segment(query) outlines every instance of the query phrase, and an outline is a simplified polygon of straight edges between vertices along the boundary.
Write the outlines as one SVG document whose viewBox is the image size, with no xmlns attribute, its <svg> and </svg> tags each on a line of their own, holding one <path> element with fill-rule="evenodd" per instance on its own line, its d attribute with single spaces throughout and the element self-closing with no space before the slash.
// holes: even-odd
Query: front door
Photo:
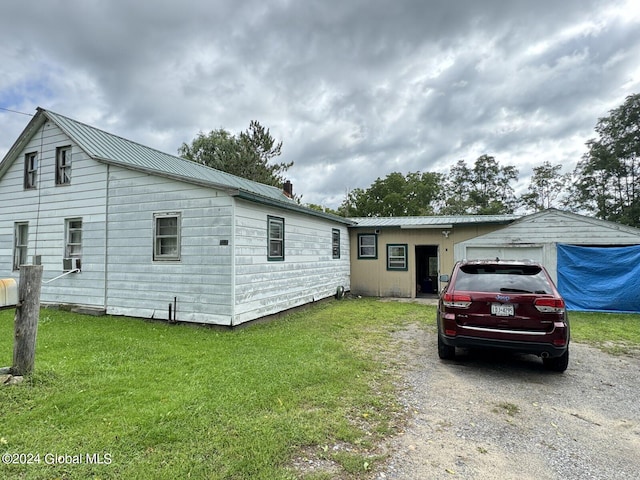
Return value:
<svg viewBox="0 0 640 480">
<path fill-rule="evenodd" d="M 431 295 L 438 292 L 438 245 L 427 245 L 425 246 L 416 246 L 416 251 L 415 255 L 416 261 L 416 295 Z"/>
</svg>

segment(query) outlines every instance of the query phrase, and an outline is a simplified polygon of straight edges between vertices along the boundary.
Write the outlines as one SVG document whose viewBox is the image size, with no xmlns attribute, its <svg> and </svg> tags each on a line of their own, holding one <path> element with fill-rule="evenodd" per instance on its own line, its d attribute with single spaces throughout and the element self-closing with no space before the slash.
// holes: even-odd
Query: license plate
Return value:
<svg viewBox="0 0 640 480">
<path fill-rule="evenodd" d="M 491 314 L 498 316 L 514 316 L 514 305 L 510 304 L 495 304 L 495 303 L 491 305 Z"/>
</svg>

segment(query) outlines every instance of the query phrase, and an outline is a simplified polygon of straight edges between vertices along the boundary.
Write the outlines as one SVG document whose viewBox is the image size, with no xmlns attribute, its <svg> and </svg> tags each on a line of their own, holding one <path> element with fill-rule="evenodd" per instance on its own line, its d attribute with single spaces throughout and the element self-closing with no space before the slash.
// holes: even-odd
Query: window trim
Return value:
<svg viewBox="0 0 640 480">
<path fill-rule="evenodd" d="M 341 259 L 341 233 L 339 229 L 333 227 L 332 232 L 332 259 Z"/>
<path fill-rule="evenodd" d="M 20 270 L 20 265 L 26 264 L 28 260 L 28 250 L 29 222 L 14 222 L 14 241 L 13 264 L 13 271 L 17 271 Z M 20 231 L 21 227 L 26 227 L 26 232 L 24 232 L 24 239 Z"/>
<path fill-rule="evenodd" d="M 153 252 L 152 258 L 154 262 L 181 262 L 181 212 L 165 212 L 163 213 L 153 213 L 153 244 L 152 248 Z M 176 218 L 176 231 L 175 235 L 159 235 L 158 230 L 158 221 L 167 218 Z M 176 254 L 161 254 L 159 241 L 166 238 L 176 238 Z"/>
<path fill-rule="evenodd" d="M 387 271 L 407 271 L 409 263 L 408 260 L 408 244 L 402 244 L 395 243 L 391 244 L 387 244 Z M 400 248 L 404 250 L 404 255 L 392 255 L 391 251 L 396 248 Z M 402 261 L 402 266 L 391 266 L 392 258 L 396 262 Z"/>
<path fill-rule="evenodd" d="M 38 151 L 34 152 L 29 152 L 25 154 L 24 161 L 24 171 L 23 186 L 25 190 L 37 189 L 38 158 Z"/>
<path fill-rule="evenodd" d="M 359 233 L 357 236 L 357 241 L 358 259 L 370 260 L 368 259 L 374 260 L 378 258 L 378 235 L 374 233 Z M 372 237 L 374 240 L 373 245 L 362 245 L 362 239 Z M 363 247 L 373 248 L 373 254 L 369 255 L 362 252 Z"/>
<path fill-rule="evenodd" d="M 267 217 L 267 261 L 285 261 L 285 219 L 281 217 L 277 217 L 269 215 Z M 272 238 L 272 225 L 280 225 L 281 237 L 277 238 Z M 280 244 L 281 255 L 273 255 L 271 246 L 272 242 L 276 242 L 276 244 Z"/>
<path fill-rule="evenodd" d="M 56 160 L 55 181 L 55 185 L 71 185 L 72 152 L 72 149 L 70 145 L 56 148 Z M 64 163 L 61 162 L 64 157 Z"/>
</svg>

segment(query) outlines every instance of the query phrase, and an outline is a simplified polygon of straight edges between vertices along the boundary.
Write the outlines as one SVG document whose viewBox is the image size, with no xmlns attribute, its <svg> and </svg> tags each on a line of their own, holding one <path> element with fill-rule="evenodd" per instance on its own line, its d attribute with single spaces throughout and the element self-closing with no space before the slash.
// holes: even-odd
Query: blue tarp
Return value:
<svg viewBox="0 0 640 480">
<path fill-rule="evenodd" d="M 562 244 L 557 244 L 557 253 L 558 290 L 564 298 L 568 309 L 586 311 L 629 312 L 640 312 L 640 246 L 601 248 L 603 247 L 581 247 Z"/>
</svg>

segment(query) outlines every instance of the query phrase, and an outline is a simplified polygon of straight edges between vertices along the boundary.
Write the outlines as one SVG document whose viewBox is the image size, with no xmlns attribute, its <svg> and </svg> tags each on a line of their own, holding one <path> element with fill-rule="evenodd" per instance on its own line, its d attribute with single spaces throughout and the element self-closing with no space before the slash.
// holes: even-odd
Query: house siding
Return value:
<svg viewBox="0 0 640 480">
<path fill-rule="evenodd" d="M 0 277 L 19 278 L 19 271 L 13 271 L 14 226 L 18 222 L 29 222 L 27 259 L 39 255 L 44 268 L 44 282 L 41 297 L 42 304 L 66 304 L 100 308 L 109 314 L 168 320 L 170 305 L 173 319 L 183 322 L 234 325 L 276 313 L 333 295 L 339 286 L 349 289 L 349 245 L 346 221 L 307 210 L 287 199 L 277 188 L 230 176 L 145 147 L 58 115 L 39 110 L 0 165 Z M 170 261 L 154 258 L 154 237 L 155 215 L 173 214 L 179 217 L 180 255 Z M 70 219 L 82 219 L 81 272 L 63 274 L 66 240 L 66 221 Z M 269 215 L 283 218 L 285 223 L 285 258 L 281 261 L 268 261 L 267 256 L 267 219 Z M 56 185 L 56 148 L 69 146 L 72 152 L 70 185 Z M 24 189 L 24 155 L 29 152 L 38 152 L 37 189 Z M 340 230 L 341 258 L 333 259 L 333 233 Z"/>
<path fill-rule="evenodd" d="M 232 200 L 228 195 L 215 190 L 110 166 L 109 183 L 109 237 L 107 253 L 109 262 L 107 313 L 162 319 L 169 319 L 169 304 L 176 302 L 175 320 L 230 325 L 233 313 L 231 302 L 232 228 Z M 179 212 L 181 221 L 180 231 L 181 245 L 180 261 L 153 261 L 153 243 L 154 213 Z M 227 240 L 229 245 L 221 245 L 221 240 Z"/>
<path fill-rule="evenodd" d="M 5 277 L 19 278 L 19 271 L 11 271 L 14 239 L 13 227 L 15 222 L 29 222 L 28 258 L 39 255 L 44 268 L 43 281 L 48 282 L 63 273 L 63 262 L 65 246 L 65 219 L 82 218 L 82 257 L 83 273 L 71 274 L 42 285 L 41 303 L 70 303 L 82 305 L 104 306 L 104 254 L 106 177 L 104 168 L 88 157 L 52 122 L 45 122 L 19 154 L 15 161 L 0 179 L 0 201 L 5 208 L 0 209 L 0 260 Z M 56 147 L 72 146 L 71 181 L 69 185 L 55 186 Z M 25 153 L 38 151 L 38 169 L 37 188 L 25 190 L 23 186 Z"/>
<path fill-rule="evenodd" d="M 350 289 L 350 257 L 347 227 L 332 222 L 265 206 L 259 206 L 238 200 L 235 209 L 235 249 L 236 253 L 235 278 L 235 323 L 242 323 L 334 295 L 339 286 Z M 269 216 L 285 218 L 284 261 L 269 261 L 267 257 L 267 220 Z M 332 253 L 332 233 L 334 229 L 340 230 L 341 255 L 339 259 L 334 259 Z"/>
</svg>

